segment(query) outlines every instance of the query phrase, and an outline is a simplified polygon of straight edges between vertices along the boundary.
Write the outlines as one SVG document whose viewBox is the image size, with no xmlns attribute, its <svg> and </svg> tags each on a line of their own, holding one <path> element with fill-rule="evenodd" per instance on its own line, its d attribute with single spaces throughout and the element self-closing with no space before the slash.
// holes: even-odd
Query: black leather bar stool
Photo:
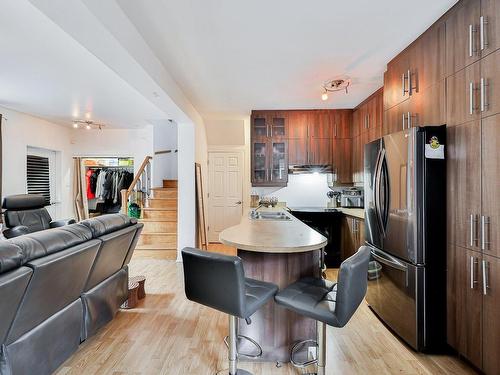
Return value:
<svg viewBox="0 0 500 375">
<path fill-rule="evenodd" d="M 279 305 L 303 315 L 317 320 L 318 341 L 314 343 L 318 347 L 317 358 L 311 361 L 299 363 L 293 359 L 298 347 L 314 340 L 301 341 L 293 346 L 291 353 L 291 361 L 294 366 L 302 368 L 317 363 L 317 375 L 325 375 L 326 355 L 326 325 L 340 328 L 346 325 L 364 298 L 367 290 L 367 281 L 368 265 L 370 257 L 370 251 L 368 247 L 362 245 L 356 253 L 341 264 L 337 283 L 333 283 L 327 280 L 312 278 L 303 278 L 284 289 L 275 296 L 275 300 Z"/>
<path fill-rule="evenodd" d="M 278 290 L 277 285 L 253 279 L 245 278 L 242 260 L 236 256 L 229 256 L 200 250 L 192 248 L 183 248 L 182 253 L 184 271 L 185 291 L 186 297 L 190 300 L 229 314 L 229 333 L 227 343 L 229 350 L 229 367 L 228 374 L 233 375 L 252 375 L 247 371 L 237 368 L 238 353 L 237 348 L 237 333 L 238 317 L 249 321 L 250 316 L 274 296 Z M 257 345 L 261 352 L 260 346 L 252 339 L 244 337 Z"/>
</svg>

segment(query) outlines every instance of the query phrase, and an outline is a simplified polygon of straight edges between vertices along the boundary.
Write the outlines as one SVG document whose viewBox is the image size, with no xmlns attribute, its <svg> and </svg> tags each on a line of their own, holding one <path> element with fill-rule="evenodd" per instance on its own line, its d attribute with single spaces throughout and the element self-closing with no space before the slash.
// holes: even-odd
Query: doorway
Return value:
<svg viewBox="0 0 500 375">
<path fill-rule="evenodd" d="M 244 166 L 243 152 L 209 152 L 208 167 L 209 177 L 208 204 L 209 212 L 208 238 L 209 242 L 218 242 L 220 232 L 229 227 L 239 224 L 243 213 L 243 183 L 242 179 Z"/>
</svg>

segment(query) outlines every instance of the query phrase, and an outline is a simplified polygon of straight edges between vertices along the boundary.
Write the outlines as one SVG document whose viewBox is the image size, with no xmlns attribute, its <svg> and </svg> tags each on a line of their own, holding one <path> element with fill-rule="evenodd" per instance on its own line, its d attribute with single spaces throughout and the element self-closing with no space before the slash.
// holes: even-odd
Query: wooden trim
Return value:
<svg viewBox="0 0 500 375">
<path fill-rule="evenodd" d="M 139 169 L 130 186 L 127 190 L 127 197 L 133 190 L 133 189 L 137 183 L 141 175 L 144 171 L 147 165 L 152 159 L 152 157 L 150 156 L 146 156 Z"/>
</svg>

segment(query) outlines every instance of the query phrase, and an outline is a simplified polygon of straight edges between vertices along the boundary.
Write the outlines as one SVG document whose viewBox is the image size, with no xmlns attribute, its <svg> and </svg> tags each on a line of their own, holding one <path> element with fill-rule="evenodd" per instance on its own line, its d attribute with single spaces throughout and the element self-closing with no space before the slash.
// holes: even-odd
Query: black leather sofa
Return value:
<svg viewBox="0 0 500 375">
<path fill-rule="evenodd" d="M 13 238 L 22 235 L 51 228 L 61 227 L 67 225 L 76 223 L 75 219 L 69 219 L 53 221 L 49 213 L 45 207 L 45 198 L 39 194 L 20 194 L 4 197 L 2 204 L 2 208 L 6 210 L 4 213 L 5 224 L 7 228 L 3 232 L 4 237 L 9 238 Z"/>
<path fill-rule="evenodd" d="M 101 327 L 111 320 L 128 295 L 128 265 L 144 225 L 122 214 L 111 214 L 58 228 L 36 232 L 0 242 L 0 375 L 51 374 L 78 348 L 79 344 L 94 334 Z"/>
</svg>

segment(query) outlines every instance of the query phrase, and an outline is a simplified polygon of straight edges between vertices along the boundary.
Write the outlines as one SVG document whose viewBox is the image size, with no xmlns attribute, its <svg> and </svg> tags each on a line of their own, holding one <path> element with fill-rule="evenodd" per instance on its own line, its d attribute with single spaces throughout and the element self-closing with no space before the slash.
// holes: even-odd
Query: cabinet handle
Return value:
<svg viewBox="0 0 500 375">
<path fill-rule="evenodd" d="M 408 93 L 410 97 L 412 95 L 412 91 L 411 76 L 411 71 L 409 70 L 407 71 L 408 79 Z"/>
<path fill-rule="evenodd" d="M 408 91 L 406 88 L 406 77 L 404 73 L 402 75 L 402 96 L 405 96 Z"/>
<path fill-rule="evenodd" d="M 478 241 L 477 234 L 477 221 L 478 223 L 477 215 L 471 214 L 470 217 L 470 246 L 472 247 L 477 246 Z"/>
<path fill-rule="evenodd" d="M 482 77 L 480 81 L 480 104 L 481 112 L 483 112 L 488 108 L 488 104 L 486 98 L 486 89 L 488 85 L 486 79 Z"/>
<path fill-rule="evenodd" d="M 334 137 L 336 138 L 338 135 L 338 125 L 339 124 L 335 123 L 334 130 Z"/>
<path fill-rule="evenodd" d="M 486 216 L 481 216 L 481 249 L 486 251 L 489 247 L 490 242 L 489 239 L 489 230 L 490 218 Z"/>
<path fill-rule="evenodd" d="M 402 116 L 402 129 L 405 130 L 405 113 L 403 113 Z"/>
<path fill-rule="evenodd" d="M 476 31 L 475 27 L 471 24 L 469 26 L 469 57 L 473 57 L 474 53 L 476 52 L 474 40 L 473 35 Z"/>
<path fill-rule="evenodd" d="M 472 115 L 473 113 L 473 91 L 474 87 L 473 86 L 473 82 L 469 82 L 469 114 Z"/>
<path fill-rule="evenodd" d="M 407 114 L 407 127 L 409 130 L 412 126 L 412 119 L 411 114 L 409 111 Z"/>
<path fill-rule="evenodd" d="M 482 260 L 483 286 L 483 295 L 487 295 L 487 289 L 489 289 L 489 274 L 488 276 L 489 270 L 489 264 L 486 260 Z"/>
<path fill-rule="evenodd" d="M 266 168 L 266 181 L 269 181 L 269 177 L 268 168 Z"/>
<path fill-rule="evenodd" d="M 269 126 L 270 125 L 266 124 L 266 137 L 269 137 Z"/>
<path fill-rule="evenodd" d="M 486 36 L 486 30 L 485 25 L 489 24 L 488 23 L 484 16 L 481 16 L 480 19 L 480 49 L 483 50 L 487 47 L 488 47 L 488 42 Z"/>
<path fill-rule="evenodd" d="M 367 129 L 371 128 L 370 127 L 370 116 L 371 115 L 367 114 Z"/>
<path fill-rule="evenodd" d="M 479 283 L 478 282 L 475 278 L 475 265 L 478 264 L 478 260 L 472 256 L 470 258 L 470 288 L 473 289 L 475 288 L 475 284 Z"/>
</svg>

